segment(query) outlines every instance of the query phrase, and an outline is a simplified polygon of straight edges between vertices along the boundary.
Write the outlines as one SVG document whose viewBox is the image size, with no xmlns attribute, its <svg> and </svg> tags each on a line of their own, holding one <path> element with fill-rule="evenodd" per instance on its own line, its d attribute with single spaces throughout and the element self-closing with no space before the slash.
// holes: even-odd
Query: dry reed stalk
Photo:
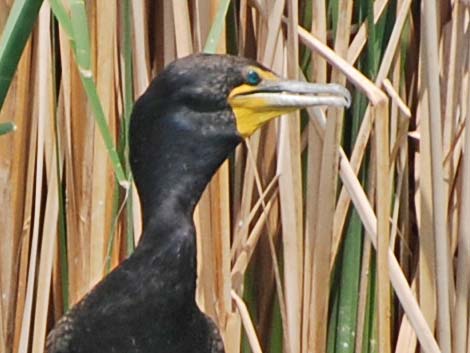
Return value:
<svg viewBox="0 0 470 353">
<path fill-rule="evenodd" d="M 31 71 L 32 49 L 30 40 L 25 48 L 18 66 L 16 76 L 13 80 L 9 93 L 0 112 L 0 121 L 4 121 L 14 116 L 17 129 L 14 133 L 3 136 L 0 140 L 0 162 L 1 166 L 0 203 L 3 209 L 10 209 L 10 213 L 0 212 L 0 222 L 4 234 L 9 234 L 0 243 L 0 308 L 0 349 L 5 352 L 13 346 L 17 347 L 18 338 L 17 329 L 22 315 L 25 299 L 29 241 L 32 207 L 32 183 L 27 183 L 34 178 L 33 169 L 28 167 L 28 162 L 34 159 L 35 155 L 28 154 L 29 145 L 23 142 L 31 140 L 31 146 L 34 147 L 34 135 L 30 138 L 31 130 L 34 126 L 34 122 L 29 119 L 32 109 L 29 100 L 32 88 Z M 20 155 L 29 157 L 28 159 L 16 158 Z"/>
<path fill-rule="evenodd" d="M 150 77 L 149 39 L 148 26 L 148 17 L 145 13 L 145 0 L 131 0 L 133 24 L 133 58 L 134 76 L 135 80 L 134 85 L 134 93 L 136 96 L 140 96 L 148 86 Z M 134 204 L 138 204 L 135 201 Z"/>
<path fill-rule="evenodd" d="M 150 79 L 149 39 L 148 26 L 148 17 L 145 13 L 145 4 L 144 0 L 131 1 L 132 10 L 133 40 L 133 54 L 132 58 L 134 79 L 134 96 L 137 97 L 141 95 L 149 85 Z M 142 229 L 141 212 L 139 199 L 135 185 L 133 185 L 131 197 L 133 201 L 133 228 L 135 236 L 136 245 L 139 239 Z"/>
<path fill-rule="evenodd" d="M 435 249 L 432 225 L 433 214 L 432 199 L 430 156 L 430 146 L 431 142 L 427 131 L 429 131 L 429 120 L 425 118 L 421 118 L 419 122 L 420 140 L 420 152 L 416 159 L 417 173 L 420 183 L 416 202 L 417 208 L 420 241 L 419 258 L 418 296 L 421 309 L 431 330 L 435 330 L 436 308 L 435 258 Z M 422 68 L 421 67 L 418 83 L 418 90 L 422 92 L 422 97 L 417 109 L 417 117 L 426 117 L 428 114 L 428 93 L 424 92 Z"/>
<path fill-rule="evenodd" d="M 439 78 L 435 68 L 439 66 L 437 43 L 437 17 L 435 4 L 431 2 L 423 6 L 423 28 L 424 50 L 423 64 L 426 77 L 426 85 L 429 97 L 429 134 L 431 141 L 431 165 L 433 208 L 434 212 L 433 219 L 433 226 L 436 255 L 436 270 L 438 325 L 438 338 L 443 353 L 451 353 L 450 320 L 450 275 L 449 244 L 446 229 L 446 213 L 447 198 L 445 194 L 442 164 L 442 154 L 441 113 Z"/>
<path fill-rule="evenodd" d="M 259 202 L 261 208 L 261 212 L 248 237 L 246 246 L 250 245 L 252 239 L 255 240 L 256 231 L 264 230 L 264 236 L 259 239 L 256 251 L 256 256 L 253 260 L 253 273 L 259 278 L 264 278 L 263 283 L 255 283 L 259 305 L 258 324 L 259 334 L 266 349 L 270 344 L 269 339 L 273 334 L 272 318 L 276 314 L 272 307 L 276 297 L 276 290 L 279 290 L 278 299 L 283 309 L 284 298 L 276 254 L 272 251 L 275 245 L 279 250 L 281 239 L 280 231 L 281 227 L 279 216 L 279 176 L 276 172 L 276 166 L 277 154 L 275 148 L 277 144 L 277 123 L 266 126 L 261 132 L 258 161 L 255 171 L 255 182 L 258 199 L 249 215 L 254 212 L 256 206 Z M 274 188 L 272 198 L 267 202 L 265 195 L 272 185 Z M 248 148 L 248 157 L 250 162 L 254 162 L 252 150 Z M 285 309 L 281 314 L 285 316 Z"/>
<path fill-rule="evenodd" d="M 160 5 L 163 6 L 163 27 L 162 25 L 163 33 L 163 49 L 162 47 L 163 60 L 162 65 L 165 66 L 177 58 L 176 50 L 175 35 L 175 22 L 174 20 L 172 2 L 165 1 Z"/>
<path fill-rule="evenodd" d="M 246 238 L 243 242 L 238 245 L 238 252 L 236 257 L 232 257 L 232 287 L 241 292 L 243 284 L 240 277 L 234 278 L 237 276 L 244 275 L 246 268 L 260 236 L 262 228 L 267 222 L 267 216 L 272 206 L 273 201 L 278 191 L 276 183 L 278 182 L 278 176 L 275 176 L 263 191 L 260 184 L 258 190 L 260 194 L 259 198 L 249 211 L 249 214 L 238 224 L 237 229 L 247 233 Z M 255 225 L 249 232 L 249 227 L 255 216 L 259 211 L 261 207 L 263 208 L 261 216 L 259 216 Z M 249 164 L 252 164 L 256 168 L 255 162 L 252 157 L 252 150 L 248 147 L 248 153 Z M 274 188 L 273 194 L 270 199 L 266 201 L 267 195 L 271 192 Z"/>
<path fill-rule="evenodd" d="M 68 284 L 63 281 L 65 269 L 61 268 L 61 264 L 62 254 L 61 250 L 62 246 L 60 237 L 60 233 L 56 235 L 56 242 L 55 251 L 53 255 L 52 282 L 51 296 L 50 300 L 54 303 L 60 303 L 64 305 L 54 305 L 52 316 L 53 320 L 57 320 L 62 316 L 66 306 L 67 299 L 65 295 Z M 62 140 L 61 131 L 65 130 L 63 126 L 64 106 L 64 98 L 63 91 L 61 88 L 58 93 L 57 108 L 55 113 L 56 119 L 55 127 L 56 145 L 57 151 L 63 151 L 62 150 Z M 60 152 L 58 154 L 58 161 L 57 172 L 60 180 L 64 180 L 64 154 Z M 59 208 L 59 217 L 63 218 L 63 208 L 61 211 L 62 205 Z M 58 224 L 62 223 L 58 220 Z"/>
<path fill-rule="evenodd" d="M 337 149 L 339 136 L 339 129 L 340 125 L 336 117 L 331 117 L 327 120 L 323 146 L 323 150 L 320 168 L 320 178 L 318 198 L 318 202 L 323 207 L 318 207 L 318 211 L 314 249 L 313 277 L 314 285 L 312 296 L 313 301 L 312 308 L 312 319 L 311 326 L 314 333 L 311 344 L 318 353 L 326 349 L 327 327 L 324 323 L 328 321 L 328 307 L 330 275 L 331 237 L 333 227 L 334 213 L 336 186 L 338 159 Z"/>
<path fill-rule="evenodd" d="M 319 204 L 316 202 L 308 202 L 306 206 L 306 218 L 304 248 L 305 246 L 303 270 L 304 274 L 303 280 L 304 284 L 303 302 L 302 309 L 302 337 L 301 348 L 304 353 L 312 351 L 313 337 L 315 330 L 314 317 L 313 303 L 314 297 L 313 266 L 313 257 L 315 249 L 316 238 L 318 237 L 315 226 L 317 223 Z M 308 171 L 306 196 L 307 200 L 318 200 L 320 176 L 320 168 L 323 146 L 323 139 L 321 139 L 312 123 L 308 122 L 308 158 L 307 165 Z"/>
<path fill-rule="evenodd" d="M 260 62 L 270 67 L 275 67 L 274 63 L 274 59 L 276 56 L 276 46 L 278 43 L 281 27 L 281 20 L 284 7 L 284 1 L 273 1 L 264 3 L 266 8 L 262 9 L 260 13 L 265 15 L 262 20 L 265 21 L 260 29 L 260 39 L 263 44 L 260 49 L 258 55 Z"/>
<path fill-rule="evenodd" d="M 58 216 L 58 191 L 56 141 L 54 137 L 54 113 L 53 106 L 51 45 L 49 41 L 50 33 L 49 25 L 50 19 L 50 11 L 46 5 L 41 11 L 39 21 L 39 50 L 38 54 L 39 74 L 39 91 L 44 93 L 38 102 L 39 108 L 39 119 L 44 124 L 45 136 L 53 137 L 44 139 L 44 156 L 46 164 L 46 173 L 49 178 L 47 192 L 38 271 L 37 291 L 34 302 L 35 310 L 33 318 L 33 332 L 32 349 L 33 353 L 42 353 L 45 342 L 48 308 L 51 284 L 53 257 L 56 245 L 56 228 Z"/>
<path fill-rule="evenodd" d="M 338 163 L 337 147 L 339 143 L 340 133 L 342 129 L 342 110 L 329 109 L 322 151 L 321 162 L 317 165 L 320 170 L 317 200 L 322 207 L 317 207 L 315 236 L 313 246 L 313 271 L 312 278 L 313 282 L 312 303 L 310 323 L 304 322 L 305 327 L 310 325 L 311 335 L 311 341 L 307 345 L 317 352 L 326 351 L 327 327 L 324 323 L 328 321 L 328 306 L 330 286 L 325 284 L 330 284 L 331 271 L 330 264 L 335 255 L 334 243 L 332 239 L 335 222 L 334 218 L 336 202 L 335 200 Z M 350 26 L 352 14 L 352 3 L 348 1 L 340 1 L 338 5 L 339 10 L 342 14 L 342 19 L 337 25 L 334 48 L 338 56 L 345 57 L 349 43 Z M 340 71 L 332 70 L 331 81 L 340 84 L 345 84 L 345 78 Z M 326 43 L 326 28 L 323 28 L 323 42 Z M 324 67 L 319 75 L 324 77 Z"/>
<path fill-rule="evenodd" d="M 213 233 L 215 237 L 214 241 L 215 247 L 219 250 L 215 253 L 219 256 L 218 261 L 218 269 L 216 278 L 217 290 L 216 296 L 217 310 L 219 314 L 219 321 L 224 327 L 228 319 L 228 315 L 233 312 L 230 292 L 232 287 L 231 276 L 230 245 L 230 232 L 231 228 L 230 219 L 230 202 L 229 165 L 226 161 L 225 164 L 220 171 L 218 191 L 219 193 L 219 205 L 217 205 L 219 210 L 219 221 L 215 232 Z"/>
<path fill-rule="evenodd" d="M 275 199 L 277 195 L 276 194 L 265 204 L 262 216 L 258 218 L 258 219 L 250 233 L 249 237 L 244 245 L 243 250 L 237 258 L 232 268 L 231 272 L 233 285 L 236 288 L 240 288 L 244 282 L 242 280 L 245 274 L 247 268 L 257 244 L 263 231 L 267 221 L 266 217 L 272 209 Z"/>
<path fill-rule="evenodd" d="M 193 49 L 191 35 L 191 26 L 190 22 L 189 15 L 188 3 L 175 1 L 176 2 L 172 2 L 174 23 L 175 29 L 174 28 L 175 39 L 176 45 L 177 57 L 183 57 L 193 53 Z"/>
<path fill-rule="evenodd" d="M 21 256 L 19 267 L 19 281 L 17 301 L 17 306 L 14 325 L 15 330 L 13 346 L 15 351 L 19 351 L 20 344 L 22 340 L 22 329 L 28 324 L 23 324 L 25 313 L 29 304 L 27 301 L 28 290 L 29 286 L 30 260 L 31 253 L 34 249 L 31 242 L 31 225 L 34 188 L 34 183 L 35 173 L 34 166 L 36 162 L 36 156 L 35 151 L 38 138 L 37 129 L 38 119 L 34 119 L 31 123 L 31 131 L 28 155 L 29 154 L 26 181 L 25 208 L 25 222 L 22 235 Z M 32 85 L 31 91 L 36 92 Z M 37 110 L 32 108 L 31 113 Z"/>
<path fill-rule="evenodd" d="M 68 172 L 66 176 L 66 188 L 65 192 L 69 201 L 69 208 L 67 213 L 68 237 L 67 247 L 70 284 L 70 302 L 75 303 L 85 294 L 89 284 L 87 280 L 88 268 L 86 261 L 88 255 L 86 224 L 87 217 L 86 206 L 82 204 L 87 201 L 84 194 L 87 190 L 90 164 L 90 140 L 84 136 L 94 136 L 94 131 L 90 131 L 91 118 L 87 112 L 87 104 L 82 103 L 87 101 L 77 72 L 71 61 L 69 61 L 70 68 L 65 67 L 64 71 L 69 70 L 69 86 L 66 100 L 71 105 L 66 105 L 65 142 L 65 151 L 66 161 L 65 168 Z M 62 36 L 60 39 L 68 42 L 68 38 Z M 89 189 L 87 195 L 90 196 Z"/>
<path fill-rule="evenodd" d="M 291 117 L 286 116 L 281 123 L 280 133 L 278 170 L 281 212 L 281 221 L 283 233 L 283 253 L 285 257 L 284 268 L 284 282 L 286 313 L 286 325 L 285 329 L 288 330 L 289 341 L 286 343 L 288 352 L 296 352 L 295 348 L 298 348 L 298 341 L 300 325 L 300 297 L 301 285 L 300 268 L 302 261 L 301 234 L 301 224 L 299 219 L 298 206 L 297 201 L 295 196 L 299 194 L 300 181 L 296 173 L 300 167 L 296 164 L 301 162 L 297 160 L 298 155 L 293 155 L 292 150 L 300 146 L 296 143 L 299 142 L 293 135 L 298 131 L 296 124 L 291 122 Z"/>
<path fill-rule="evenodd" d="M 416 352 L 417 342 L 415 333 L 406 316 L 402 319 L 395 349 L 395 353 L 411 353 Z"/>
<path fill-rule="evenodd" d="M 253 353 L 263 353 L 258 339 L 251 319 L 246 305 L 240 297 L 232 289 L 231 293 L 233 300 L 234 300 L 240 314 L 245 330 L 247 334 L 251 349 L 252 349 Z"/>
<path fill-rule="evenodd" d="M 24 144 L 21 148 L 18 140 L 13 145 L 19 148 L 13 151 L 24 151 L 29 157 L 24 165 L 18 168 L 17 173 L 13 172 L 12 176 L 23 174 L 18 181 L 20 186 L 22 180 L 27 186 L 24 191 L 24 200 L 16 199 L 17 205 L 14 206 L 15 210 L 15 222 L 21 221 L 14 234 L 20 236 L 16 239 L 19 241 L 17 250 L 13 251 L 13 255 L 18 254 L 20 257 L 18 264 L 12 264 L 12 275 L 18 272 L 17 296 L 10 295 L 10 303 L 16 303 L 15 321 L 12 324 L 13 314 L 10 318 L 7 328 L 9 330 L 14 329 L 14 332 L 9 332 L 8 337 L 14 334 L 13 341 L 14 347 L 18 347 L 20 337 L 19 332 L 22 325 L 22 319 L 26 301 L 28 268 L 32 225 L 31 221 L 33 212 L 33 195 L 34 185 L 33 181 L 35 176 L 34 171 L 34 165 L 36 158 L 33 152 L 37 141 L 37 136 L 35 132 L 37 127 L 37 119 L 33 119 L 28 128 L 25 120 L 23 127 L 24 129 L 22 138 L 30 138 L 30 144 Z M 27 100 L 26 96 L 22 96 L 20 89 L 18 103 L 26 105 Z M 33 84 L 27 83 L 29 93 L 34 91 Z M 24 109 L 24 112 L 27 112 L 32 115 L 33 109 Z M 32 50 L 28 50 L 28 58 L 32 54 Z M 17 79 L 26 78 L 24 75 L 20 75 Z M 32 74 L 28 73 L 27 77 L 31 77 Z M 19 194 L 19 188 L 15 188 Z M 19 207 L 25 207 L 21 211 Z M 26 69 L 29 71 L 29 64 Z M 15 162 L 11 163 L 14 167 Z M 32 62 L 28 59 L 28 63 Z M 11 156 L 15 156 L 14 152 Z M 21 136 L 16 137 L 21 139 Z"/>
<path fill-rule="evenodd" d="M 247 240 L 250 224 L 248 220 L 252 203 L 256 168 L 256 157 L 258 152 L 260 137 L 260 133 L 255 133 L 246 143 L 246 147 L 248 151 L 248 158 L 243 175 L 243 183 L 237 193 L 239 194 L 238 201 L 239 199 L 238 208 L 234 214 L 235 215 L 234 232 L 231 248 L 231 256 L 233 260 L 243 248 L 243 245 Z M 242 165 L 241 161 L 235 164 L 241 167 Z M 236 288 L 239 293 L 241 288 Z"/>
<path fill-rule="evenodd" d="M 384 79 L 382 83 L 384 87 L 392 102 L 397 105 L 397 107 L 400 112 L 403 116 L 405 118 L 410 119 L 411 117 L 411 113 L 409 108 L 400 96 L 394 86 L 388 79 Z M 398 136 L 398 133 L 395 134 L 395 138 L 397 134 Z M 391 155 L 395 155 L 392 152 Z"/>
<path fill-rule="evenodd" d="M 279 167 L 279 184 L 281 207 L 281 218 L 283 235 L 284 271 L 284 286 L 287 315 L 287 327 L 289 339 L 289 352 L 300 352 L 302 274 L 303 252 L 303 242 L 302 191 L 300 151 L 300 132 L 299 113 L 295 112 L 281 118 L 280 124 Z M 286 76 L 293 79 L 298 79 L 298 36 L 297 32 L 298 22 L 298 10 L 294 0 L 287 0 L 287 7 L 288 17 L 286 49 L 289 54 L 286 59 Z"/>
<path fill-rule="evenodd" d="M 318 236 L 316 226 L 319 215 L 319 203 L 315 201 L 306 203 L 306 219 L 304 245 L 305 246 L 304 257 L 304 265 L 303 269 L 304 273 L 304 285 L 302 327 L 302 335 L 301 348 L 303 353 L 314 351 L 315 338 L 315 334 L 317 327 L 315 317 L 315 312 L 319 310 L 314 305 L 316 287 L 313 278 L 313 269 L 315 246 Z M 322 159 L 322 152 L 324 149 L 323 136 L 317 130 L 310 120 L 307 127 L 308 131 L 307 187 L 306 194 L 306 200 L 318 200 L 320 189 L 320 178 L 321 172 L 320 167 Z M 325 2 L 315 1 L 312 4 L 312 25 L 311 33 L 318 38 L 321 42 L 327 44 L 326 32 L 327 27 L 326 20 L 326 7 Z M 326 61 L 319 55 L 313 52 L 311 61 L 312 67 L 312 81 L 321 83 L 327 81 Z"/>
<path fill-rule="evenodd" d="M 391 312 L 390 283 L 388 263 L 388 256 L 390 248 L 390 226 L 389 222 L 390 212 L 390 198 L 391 192 L 389 171 L 390 173 L 389 150 L 389 128 L 388 101 L 383 101 L 372 110 L 373 118 L 375 122 L 375 134 L 377 185 L 376 191 L 377 223 L 377 271 L 378 303 L 378 349 L 382 352 L 387 353 L 391 353 Z"/>
<path fill-rule="evenodd" d="M 470 332 L 470 324 L 468 320 L 470 290 L 470 219 L 464 211 L 470 209 L 470 128 L 469 124 L 470 118 L 470 112 L 468 109 L 468 102 L 470 99 L 469 81 L 468 72 L 466 75 L 466 87 L 462 84 L 462 98 L 460 106 L 462 113 L 466 112 L 463 106 L 466 101 L 467 109 L 465 119 L 466 123 L 465 136 L 465 143 L 462 160 L 461 189 L 460 217 L 459 222 L 458 251 L 456 274 L 456 291 L 455 306 L 453 309 L 453 324 L 452 326 L 453 338 L 452 346 L 455 352 L 461 351 L 464 352 L 467 345 L 470 349 L 470 339 L 466 331 Z M 460 4 L 455 4 L 456 8 L 454 10 L 457 14 L 454 37 L 460 37 L 459 33 L 464 32 L 459 30 L 458 22 L 460 21 L 463 14 L 463 10 Z M 460 61 L 455 65 L 464 68 L 464 63 Z M 450 104 L 453 104 L 456 100 L 450 99 Z M 467 62 L 467 71 L 470 66 Z M 460 39 L 455 42 L 460 43 Z"/>
<path fill-rule="evenodd" d="M 338 8 L 339 13 L 341 13 L 341 21 L 338 22 L 335 37 L 334 50 L 341 58 L 346 58 L 347 56 L 349 45 L 349 39 L 351 35 L 352 5 L 353 5 L 351 1 L 345 1 L 339 1 Z M 333 222 L 333 226 L 331 251 L 332 255 L 330 259 L 332 264 L 336 256 L 340 239 L 340 233 L 337 229 L 342 226 L 337 220 L 336 209 L 335 212 L 335 219 Z M 346 84 L 346 78 L 339 70 L 332 70 L 331 78 L 331 82 L 333 82 L 344 85 Z M 339 120 L 342 113 L 340 110 L 330 110 L 328 113 L 328 119 L 334 118 Z M 342 126 L 339 126 L 339 130 L 342 131 Z M 344 214 L 346 217 L 346 212 Z"/>
<path fill-rule="evenodd" d="M 92 183 L 91 210 L 90 222 L 91 222 L 89 251 L 90 255 L 90 282 L 95 283 L 105 275 L 105 258 L 109 241 L 109 232 L 113 221 L 111 212 L 112 208 L 113 178 L 106 149 L 101 134 L 95 129 L 93 144 L 93 169 L 91 183 Z M 96 40 L 95 49 L 96 86 L 109 126 L 115 127 L 113 121 L 116 116 L 115 107 L 114 59 L 114 53 L 117 40 L 115 33 L 117 26 L 117 7 L 116 3 L 96 2 L 96 9 L 97 13 L 106 13 L 108 16 L 97 16 L 94 31 L 98 34 L 92 37 Z"/>
<path fill-rule="evenodd" d="M 47 8 L 44 6 L 40 12 L 39 20 L 37 58 L 36 62 L 37 68 L 36 72 L 37 84 L 35 88 L 38 95 L 38 100 L 36 104 L 37 114 L 37 147 L 37 152 L 35 177 L 36 185 L 34 192 L 34 211 L 32 239 L 29 262 L 26 293 L 24 308 L 22 315 L 21 330 L 18 352 L 23 353 L 27 352 L 30 340 L 30 331 L 34 318 L 32 314 L 34 302 L 34 296 L 36 273 L 37 271 L 36 264 L 39 245 L 39 228 L 41 227 L 40 212 L 42 195 L 44 191 L 42 187 L 44 164 L 45 135 L 47 131 L 47 124 L 49 117 L 49 101 L 48 78 L 47 71 L 49 67 L 46 60 L 45 65 L 41 65 L 41 58 L 50 58 L 50 53 L 47 42 L 49 31 L 48 25 L 50 14 Z"/>
</svg>

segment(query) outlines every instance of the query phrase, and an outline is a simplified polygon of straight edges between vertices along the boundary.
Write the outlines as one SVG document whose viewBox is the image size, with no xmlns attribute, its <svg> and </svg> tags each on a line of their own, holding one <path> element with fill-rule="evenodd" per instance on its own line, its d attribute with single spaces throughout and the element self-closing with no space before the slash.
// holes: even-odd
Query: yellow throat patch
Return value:
<svg viewBox="0 0 470 353">
<path fill-rule="evenodd" d="M 235 116 L 236 124 L 237 129 L 240 135 L 246 138 L 250 136 L 259 128 L 267 122 L 280 115 L 288 113 L 297 110 L 293 108 L 272 107 L 267 100 L 255 95 L 259 90 L 256 85 L 252 85 L 244 83 L 236 87 L 229 93 L 228 101 L 232 109 Z M 254 71 L 258 74 L 262 81 L 276 81 L 280 79 L 271 72 L 263 70 L 257 67 L 251 67 L 250 70 Z"/>
</svg>

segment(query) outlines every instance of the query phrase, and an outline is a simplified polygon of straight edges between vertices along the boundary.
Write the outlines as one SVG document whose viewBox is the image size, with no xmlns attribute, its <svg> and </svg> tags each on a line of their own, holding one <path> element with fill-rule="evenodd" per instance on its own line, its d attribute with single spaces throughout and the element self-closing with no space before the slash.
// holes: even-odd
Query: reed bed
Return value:
<svg viewBox="0 0 470 353">
<path fill-rule="evenodd" d="M 194 217 L 198 232 L 198 303 L 219 324 L 227 352 L 350 353 L 470 353 L 470 130 L 466 125 L 470 118 L 470 3 L 464 0 L 427 1 L 395 0 L 304 0 L 82 1 L 78 0 L 22 1 L 0 0 L 0 208 L 0 352 L 42 353 L 46 335 L 61 315 L 135 248 L 141 229 L 139 205 L 128 162 L 127 128 L 133 101 L 143 92 L 152 78 L 173 59 L 200 51 L 236 54 L 254 58 L 284 77 L 346 84 L 353 94 L 353 104 L 349 111 L 313 109 L 279 118 L 244 143 L 220 169 L 201 198 Z"/>
</svg>

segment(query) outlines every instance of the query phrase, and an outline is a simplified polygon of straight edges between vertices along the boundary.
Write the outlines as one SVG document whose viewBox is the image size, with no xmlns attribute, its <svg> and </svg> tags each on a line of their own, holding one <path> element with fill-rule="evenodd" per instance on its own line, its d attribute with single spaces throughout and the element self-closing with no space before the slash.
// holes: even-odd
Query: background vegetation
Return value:
<svg viewBox="0 0 470 353">
<path fill-rule="evenodd" d="M 127 124 L 134 99 L 142 93 L 153 76 L 173 59 L 198 51 L 230 53 L 253 57 L 285 77 L 346 83 L 355 97 L 350 111 L 313 109 L 276 120 L 240 147 L 216 175 L 199 203 L 195 217 L 198 230 L 199 276 L 197 301 L 219 323 L 228 352 L 345 353 L 436 352 L 470 353 L 469 295 L 470 269 L 470 160 L 469 101 L 470 47 L 469 2 L 464 0 L 423 1 L 401 0 L 277 0 L 109 1 L 51 0 L 43 3 L 39 0 L 0 0 L 0 175 L 0 352 L 42 352 L 46 335 L 56 320 L 100 279 L 132 251 L 140 236 L 140 219 L 138 203 L 127 160 Z"/>
</svg>

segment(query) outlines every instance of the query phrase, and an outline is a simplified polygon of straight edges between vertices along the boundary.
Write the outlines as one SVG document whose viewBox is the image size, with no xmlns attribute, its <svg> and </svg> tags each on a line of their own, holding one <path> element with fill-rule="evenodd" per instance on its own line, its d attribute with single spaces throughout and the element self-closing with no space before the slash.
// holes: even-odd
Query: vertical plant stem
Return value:
<svg viewBox="0 0 470 353">
<path fill-rule="evenodd" d="M 440 81 L 438 68 L 439 66 L 437 26 L 436 1 L 429 1 L 422 4 L 423 8 L 424 44 L 425 55 L 423 55 L 429 99 L 429 112 L 430 116 L 429 133 L 431 141 L 431 153 L 432 189 L 434 213 L 433 222 L 436 250 L 436 272 L 438 303 L 438 338 L 443 353 L 451 353 L 450 314 L 450 277 L 449 242 L 446 230 L 447 198 L 444 193 L 442 146 L 441 109 Z"/>
<path fill-rule="evenodd" d="M 376 191 L 377 195 L 377 232 L 378 236 L 377 255 L 377 265 L 378 307 L 378 334 L 379 344 L 378 348 L 381 353 L 391 353 L 391 321 L 390 284 L 388 264 L 389 242 L 390 233 L 389 235 L 390 198 L 389 157 L 388 106 L 385 101 L 374 108 L 374 113 L 377 114 L 375 121 L 376 126 L 377 176 L 377 187 Z"/>
<path fill-rule="evenodd" d="M 132 179 L 128 157 L 129 151 L 129 146 L 128 142 L 129 138 L 129 126 L 133 105 L 133 72 L 132 49 L 132 19 L 133 19 L 130 2 L 129 0 L 123 0 L 121 3 L 121 21 L 123 24 L 122 43 L 124 63 L 123 72 L 124 107 L 123 116 L 121 147 L 121 159 L 125 161 L 125 170 L 128 180 Z M 125 214 L 126 216 L 126 251 L 129 256 L 134 251 L 134 246 L 133 207 L 132 184 L 126 194 L 127 201 Z"/>
<path fill-rule="evenodd" d="M 466 340 L 470 346 L 470 337 L 467 336 L 467 331 L 470 327 L 469 316 L 470 282 L 470 218 L 467 213 L 470 208 L 470 116 L 470 112 L 467 111 L 465 133 L 465 147 L 463 153 L 463 170 L 461 179 L 462 183 L 462 189 L 460 211 L 460 217 L 458 243 L 458 257 L 456 279 L 456 302 L 454 310 L 453 343 L 454 352 L 465 352 Z M 467 92 L 466 98 L 468 103 L 470 100 L 470 92 Z"/>
</svg>

